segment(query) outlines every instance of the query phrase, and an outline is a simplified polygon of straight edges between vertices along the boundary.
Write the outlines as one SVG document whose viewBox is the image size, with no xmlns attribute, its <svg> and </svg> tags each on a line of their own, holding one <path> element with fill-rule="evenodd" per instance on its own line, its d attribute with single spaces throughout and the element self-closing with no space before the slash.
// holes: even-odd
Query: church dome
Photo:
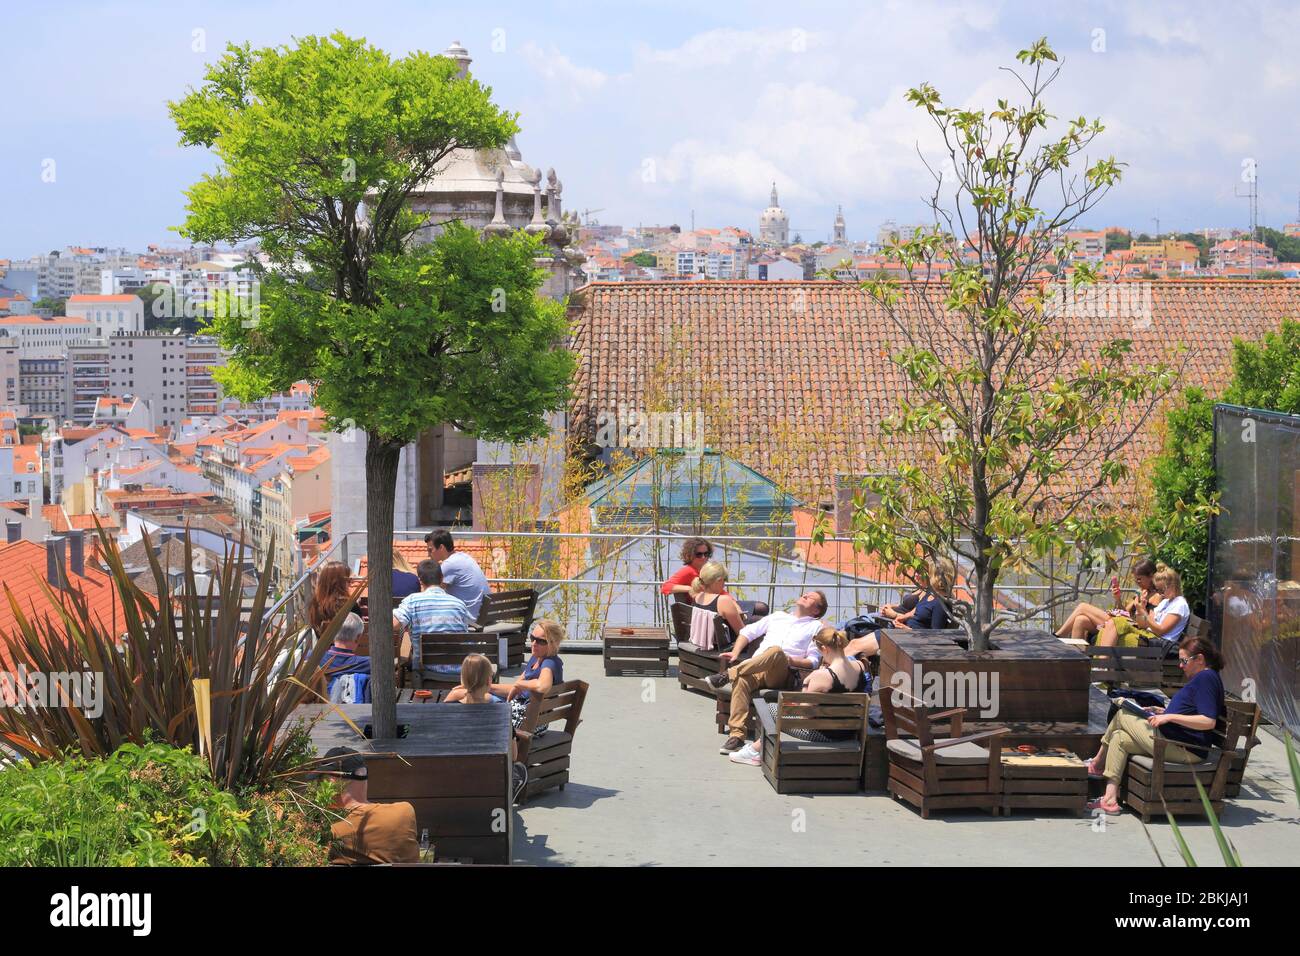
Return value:
<svg viewBox="0 0 1300 956">
<path fill-rule="evenodd" d="M 770 198 L 770 205 L 760 214 L 759 235 L 760 241 L 773 244 L 785 244 L 788 240 L 789 219 L 785 211 L 780 207 L 775 183 L 773 183 Z"/>
</svg>

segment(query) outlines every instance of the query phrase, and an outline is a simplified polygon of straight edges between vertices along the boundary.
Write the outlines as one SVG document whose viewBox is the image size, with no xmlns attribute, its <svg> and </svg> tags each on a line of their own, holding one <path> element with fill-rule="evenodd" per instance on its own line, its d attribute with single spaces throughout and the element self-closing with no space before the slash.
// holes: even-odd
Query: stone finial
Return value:
<svg viewBox="0 0 1300 956">
<path fill-rule="evenodd" d="M 494 235 L 502 235 L 512 231 L 504 216 L 504 171 L 498 167 L 495 178 L 496 183 L 495 198 L 495 209 L 493 218 L 484 228 L 484 232 Z"/>
<path fill-rule="evenodd" d="M 540 170 L 534 170 L 531 181 L 534 193 L 534 210 L 532 219 L 524 230 L 530 234 L 545 236 L 550 230 L 543 218 L 542 210 L 541 183 L 542 175 Z"/>
</svg>

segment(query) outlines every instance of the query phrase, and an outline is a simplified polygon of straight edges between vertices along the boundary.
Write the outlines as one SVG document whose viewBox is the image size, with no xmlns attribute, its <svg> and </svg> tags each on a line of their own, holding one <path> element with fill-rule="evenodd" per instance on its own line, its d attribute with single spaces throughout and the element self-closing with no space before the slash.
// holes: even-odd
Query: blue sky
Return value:
<svg viewBox="0 0 1300 956">
<path fill-rule="evenodd" d="M 337 29 L 365 37 L 395 54 L 463 42 L 499 105 L 521 113 L 520 145 L 526 161 L 559 172 L 568 209 L 598 209 L 601 222 L 690 225 L 755 227 L 774 178 L 794 228 L 808 240 L 827 239 L 837 204 L 842 202 L 851 238 L 871 237 L 882 220 L 919 221 L 926 179 L 918 153 L 934 155 L 935 133 L 902 97 L 909 87 L 928 80 L 952 103 L 989 105 L 1011 90 L 1004 72 L 1017 50 L 1045 33 L 1065 62 L 1047 103 L 1057 114 L 1099 116 L 1109 126 L 1096 151 L 1130 163 L 1125 180 L 1084 223 L 1151 229 L 1158 214 L 1163 230 L 1246 225 L 1242 164 L 1253 160 L 1259 172 L 1261 222 L 1275 227 L 1296 220 L 1300 185 L 1300 7 L 1281 3 L 948 3 L 926 0 L 857 3 L 503 2 L 274 2 L 119 2 L 8 2 L 0 10 L 4 94 L 0 105 L 0 257 L 21 257 L 71 244 L 129 246 L 178 241 L 168 229 L 183 220 L 185 187 L 213 165 L 210 155 L 178 147 L 165 102 L 182 94 L 231 41 L 267 45 Z M 54 182 L 41 179 L 53 159 Z"/>
</svg>

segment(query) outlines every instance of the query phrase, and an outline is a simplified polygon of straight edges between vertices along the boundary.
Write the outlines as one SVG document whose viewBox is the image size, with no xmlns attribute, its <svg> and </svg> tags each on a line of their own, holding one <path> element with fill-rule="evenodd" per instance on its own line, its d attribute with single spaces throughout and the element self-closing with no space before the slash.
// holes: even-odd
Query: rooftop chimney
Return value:
<svg viewBox="0 0 1300 956">
<path fill-rule="evenodd" d="M 6 522 L 6 542 L 11 544 L 21 539 L 22 522 L 17 519 L 8 519 Z"/>
<path fill-rule="evenodd" d="M 53 587 L 63 589 L 66 584 L 65 559 L 65 539 L 61 536 L 51 536 L 45 538 L 45 543 L 47 562 L 47 581 Z"/>
<path fill-rule="evenodd" d="M 84 576 L 84 530 L 74 529 L 68 532 L 69 548 L 70 570 L 73 575 Z"/>
</svg>

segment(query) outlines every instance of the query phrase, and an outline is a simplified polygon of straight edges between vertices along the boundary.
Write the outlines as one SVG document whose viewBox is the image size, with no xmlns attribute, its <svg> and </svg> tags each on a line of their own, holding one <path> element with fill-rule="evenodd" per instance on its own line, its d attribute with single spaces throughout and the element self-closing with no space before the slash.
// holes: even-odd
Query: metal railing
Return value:
<svg viewBox="0 0 1300 956">
<path fill-rule="evenodd" d="M 660 584 L 681 565 L 675 551 L 687 534 L 666 531 L 600 532 L 479 531 L 454 529 L 455 537 L 470 550 L 488 549 L 497 560 L 482 562 L 490 584 L 499 589 L 534 587 L 539 593 L 537 616 L 552 616 L 565 626 L 571 642 L 597 641 L 603 627 L 666 624 L 666 599 L 659 593 Z M 838 624 L 870 608 L 896 601 L 903 584 L 876 581 L 857 572 L 869 562 L 859 553 L 853 562 L 843 560 L 842 548 L 834 547 L 835 561 L 807 563 L 797 558 L 796 546 L 813 544 L 811 537 L 794 535 L 720 534 L 706 536 L 715 548 L 714 558 L 729 567 L 728 592 L 741 599 L 766 601 L 774 610 L 787 606 L 802 593 L 813 588 L 825 592 L 829 603 L 827 621 Z M 1064 587 L 1059 579 L 1006 574 L 998 586 L 998 600 L 1005 605 L 1029 608 L 1071 600 L 1090 600 L 1101 594 L 1109 601 L 1109 588 L 1103 584 Z M 296 614 L 304 614 L 316 569 L 328 561 L 341 561 L 357 575 L 368 544 L 366 532 L 350 532 L 335 540 L 307 571 L 303 569 L 273 604 L 269 614 L 280 615 L 296 606 Z M 527 541 L 535 566 L 521 574 L 509 571 L 511 544 L 515 540 Z M 1050 610 L 1038 613 L 1020 626 L 1051 629 L 1056 626 Z M 571 565 L 581 555 L 570 575 L 556 573 L 560 542 L 571 542 L 565 549 Z M 422 540 L 425 530 L 395 532 L 395 542 Z M 826 537 L 817 546 L 848 544 L 851 539 Z"/>
</svg>

